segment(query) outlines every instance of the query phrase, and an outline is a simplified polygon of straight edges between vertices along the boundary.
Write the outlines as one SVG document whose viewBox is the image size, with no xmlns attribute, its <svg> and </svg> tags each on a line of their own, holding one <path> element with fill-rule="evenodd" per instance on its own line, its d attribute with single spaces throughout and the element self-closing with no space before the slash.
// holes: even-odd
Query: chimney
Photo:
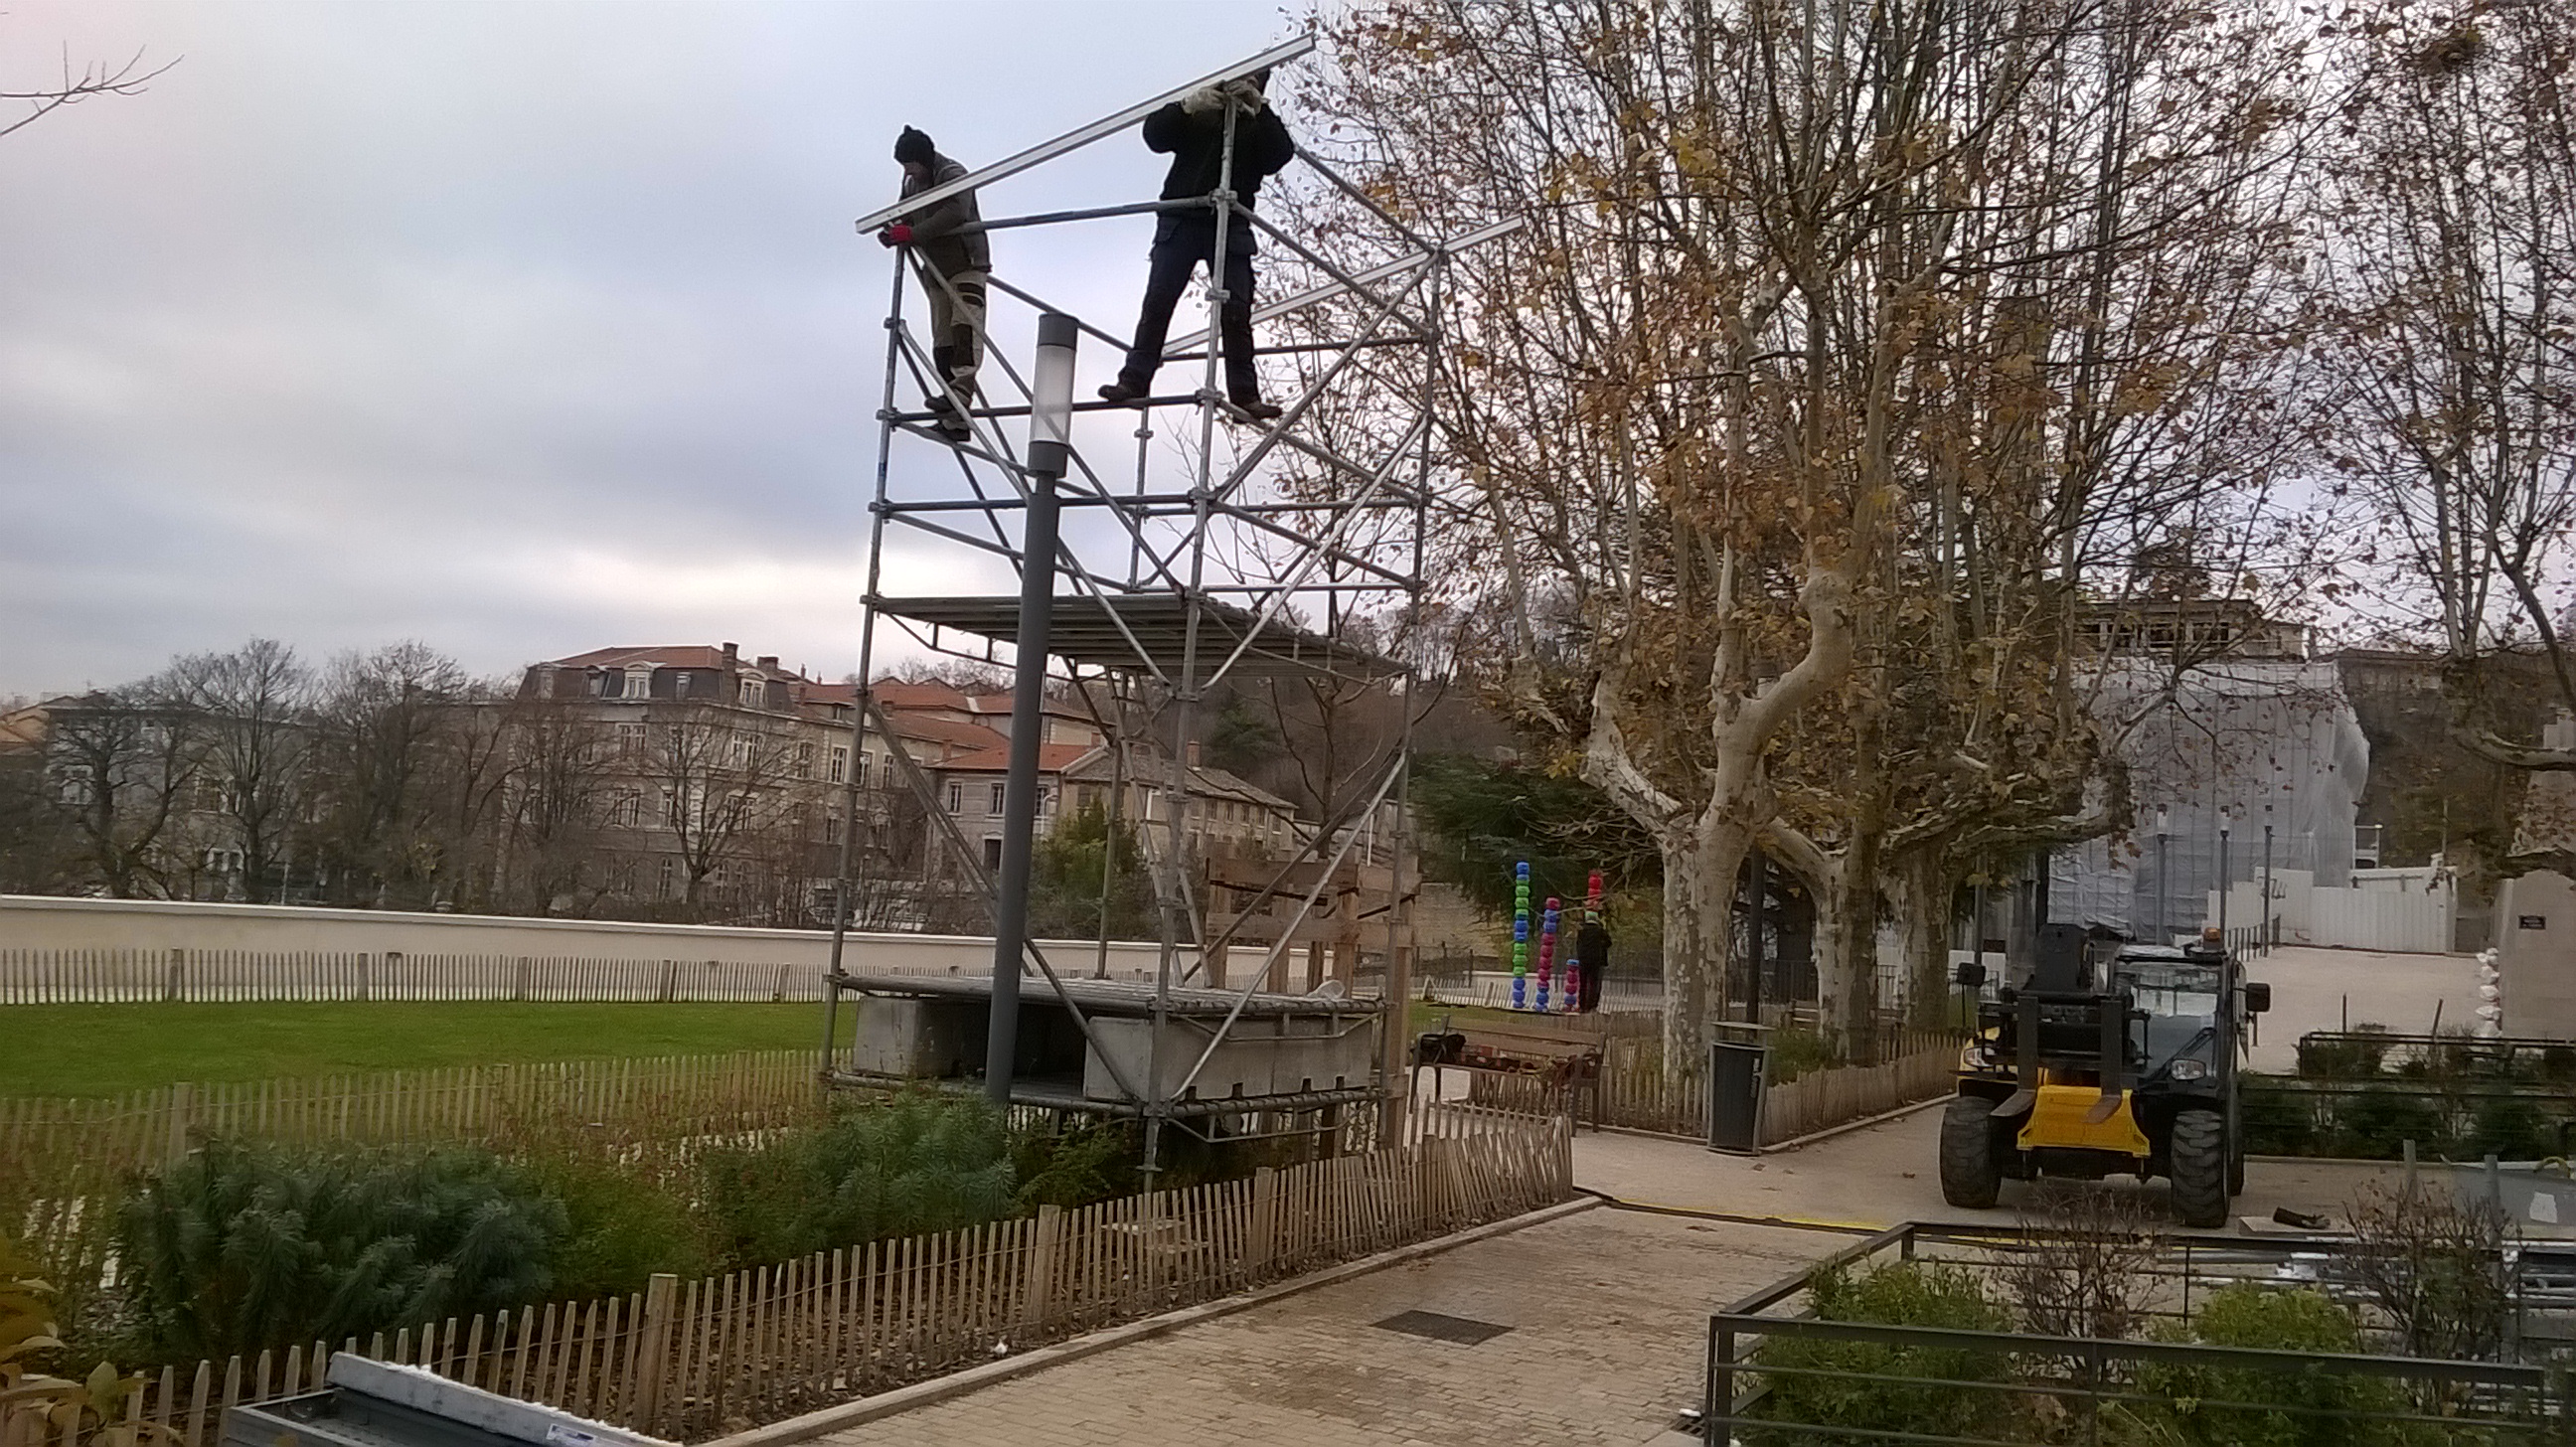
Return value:
<svg viewBox="0 0 2576 1447">
<path fill-rule="evenodd" d="M 729 641 L 721 644 L 721 651 L 725 659 L 730 663 L 738 660 L 738 645 L 734 642 Z"/>
<path fill-rule="evenodd" d="M 1186 745 L 1186 764 L 1189 769 L 1196 770 L 1200 767 L 1200 743 L 1196 740 L 1189 740 Z"/>
<path fill-rule="evenodd" d="M 765 672 L 774 673 L 778 671 L 779 657 L 771 654 L 757 658 L 756 665 L 759 669 Z"/>
</svg>

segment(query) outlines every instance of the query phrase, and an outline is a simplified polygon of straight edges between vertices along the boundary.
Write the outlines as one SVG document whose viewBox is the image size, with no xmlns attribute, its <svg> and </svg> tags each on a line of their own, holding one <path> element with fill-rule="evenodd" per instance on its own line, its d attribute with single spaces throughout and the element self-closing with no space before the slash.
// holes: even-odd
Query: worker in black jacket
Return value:
<svg viewBox="0 0 2576 1447">
<path fill-rule="evenodd" d="M 1276 419 L 1281 409 L 1263 399 L 1254 362 L 1252 336 L 1254 228 L 1242 214 L 1228 217 L 1224 265 L 1216 266 L 1216 211 L 1211 207 L 1163 212 L 1159 217 L 1151 253 L 1149 277 L 1134 341 L 1116 382 L 1099 389 L 1102 398 L 1120 404 L 1147 397 L 1162 357 L 1173 309 L 1199 263 L 1205 262 L 1224 289 L 1219 331 L 1229 397 L 1235 407 L 1256 420 Z M 1234 111 L 1230 187 L 1240 208 L 1249 212 L 1263 179 L 1280 172 L 1295 155 L 1294 144 L 1264 97 L 1265 72 L 1207 89 L 1156 110 L 1142 124 L 1148 149 L 1174 156 L 1161 196 L 1166 200 L 1201 199 L 1216 191 L 1224 177 L 1228 110 Z"/>
</svg>

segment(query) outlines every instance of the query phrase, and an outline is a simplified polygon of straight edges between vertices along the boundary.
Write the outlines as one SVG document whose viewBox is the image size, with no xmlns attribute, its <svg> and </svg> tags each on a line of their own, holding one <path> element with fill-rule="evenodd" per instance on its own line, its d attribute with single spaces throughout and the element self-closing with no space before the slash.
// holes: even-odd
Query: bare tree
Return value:
<svg viewBox="0 0 2576 1447">
<path fill-rule="evenodd" d="M 203 717 L 209 775 L 220 788 L 220 812 L 229 819 L 242 860 L 243 884 L 255 900 L 285 885 L 286 851 L 303 802 L 304 767 L 311 726 L 312 677 L 289 646 L 270 639 L 255 639 L 231 653 L 190 655 L 175 661 L 170 674 L 174 695 Z"/>
<path fill-rule="evenodd" d="M 165 677 L 57 702 L 51 707 L 46 752 L 53 798 L 73 830 L 73 865 L 112 898 L 149 898 L 170 893 L 174 828 L 196 791 L 207 762 L 208 732 L 201 717 L 176 695 Z"/>
<path fill-rule="evenodd" d="M 131 96 L 139 93 L 179 62 L 175 60 L 147 67 L 144 50 L 138 50 L 121 64 L 90 63 L 75 71 L 66 49 L 62 60 L 59 79 L 30 87 L 0 90 L 0 101 L 26 108 L 13 119 L 0 119 L 0 136 L 6 136 L 67 105 L 104 96 Z"/>
<path fill-rule="evenodd" d="M 2490 657 L 2533 649 L 2545 656 L 2560 702 L 2576 709 L 2576 673 L 2563 631 L 2576 504 L 2576 402 L 2568 389 L 2576 360 L 2576 104 L 2564 82 L 2576 58 L 2576 18 L 2560 5 L 2475 3 L 2433 9 L 2377 0 L 2357 7 L 2333 33 L 2351 89 L 2321 187 L 2317 359 L 2335 406 L 2329 437 L 2334 464 L 2375 525 L 2373 545 L 2357 557 L 2406 631 L 2439 639 L 2458 741 L 2486 757 L 2520 769 L 2576 771 L 2576 752 L 2508 735 L 2489 714 Z"/>
<path fill-rule="evenodd" d="M 336 658 L 319 684 L 310 775 L 318 809 L 315 837 L 340 899 L 354 903 L 388 903 L 394 891 L 419 904 L 439 866 L 432 831 L 431 775 L 445 734 L 459 724 L 468 680 L 455 661 L 419 642 L 403 642 Z"/>
<path fill-rule="evenodd" d="M 487 753 L 477 774 L 485 789 L 500 788 L 507 803 L 505 832 L 494 865 L 496 899 L 509 913 L 554 913 L 559 903 L 579 907 L 605 887 L 599 860 L 599 832 L 610 781 L 610 742 L 600 725 L 569 706 L 550 699 L 520 698 L 507 706 L 499 742 L 507 762 L 505 774 L 496 774 L 500 761 Z"/>
<path fill-rule="evenodd" d="M 704 909 L 709 881 L 725 870 L 748 863 L 757 845 L 791 818 L 799 793 L 795 765 L 795 739 L 760 716 L 716 706 L 696 706 L 655 719 L 640 775 L 657 789 L 657 814 L 672 834 L 683 877 L 682 903 L 693 916 Z"/>
</svg>

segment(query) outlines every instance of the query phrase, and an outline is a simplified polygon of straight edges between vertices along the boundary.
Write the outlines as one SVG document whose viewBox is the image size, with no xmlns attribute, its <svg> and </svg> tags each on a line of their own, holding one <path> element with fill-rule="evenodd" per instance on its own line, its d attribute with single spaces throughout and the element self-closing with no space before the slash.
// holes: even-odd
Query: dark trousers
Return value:
<svg viewBox="0 0 2576 1447">
<path fill-rule="evenodd" d="M 1166 215 L 1160 218 L 1151 252 L 1149 275 L 1134 341 L 1120 372 L 1120 382 L 1140 394 L 1148 390 L 1160 364 L 1173 312 L 1199 263 L 1213 264 L 1215 229 L 1213 217 Z M 1230 225 L 1222 282 L 1228 296 L 1221 309 L 1219 330 L 1229 398 L 1239 403 L 1258 399 L 1261 390 L 1254 363 L 1252 330 L 1254 246 L 1248 223 L 1237 220 Z"/>
</svg>

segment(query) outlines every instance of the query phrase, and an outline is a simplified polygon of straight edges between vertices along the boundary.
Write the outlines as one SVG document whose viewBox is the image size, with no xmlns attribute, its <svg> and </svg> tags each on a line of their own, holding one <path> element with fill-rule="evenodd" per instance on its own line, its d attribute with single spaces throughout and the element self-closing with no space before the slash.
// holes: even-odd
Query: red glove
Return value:
<svg viewBox="0 0 2576 1447">
<path fill-rule="evenodd" d="M 911 244 L 913 238 L 911 225 L 903 222 L 896 222 L 883 229 L 877 236 L 881 244 L 888 247 L 903 246 Z"/>
</svg>

